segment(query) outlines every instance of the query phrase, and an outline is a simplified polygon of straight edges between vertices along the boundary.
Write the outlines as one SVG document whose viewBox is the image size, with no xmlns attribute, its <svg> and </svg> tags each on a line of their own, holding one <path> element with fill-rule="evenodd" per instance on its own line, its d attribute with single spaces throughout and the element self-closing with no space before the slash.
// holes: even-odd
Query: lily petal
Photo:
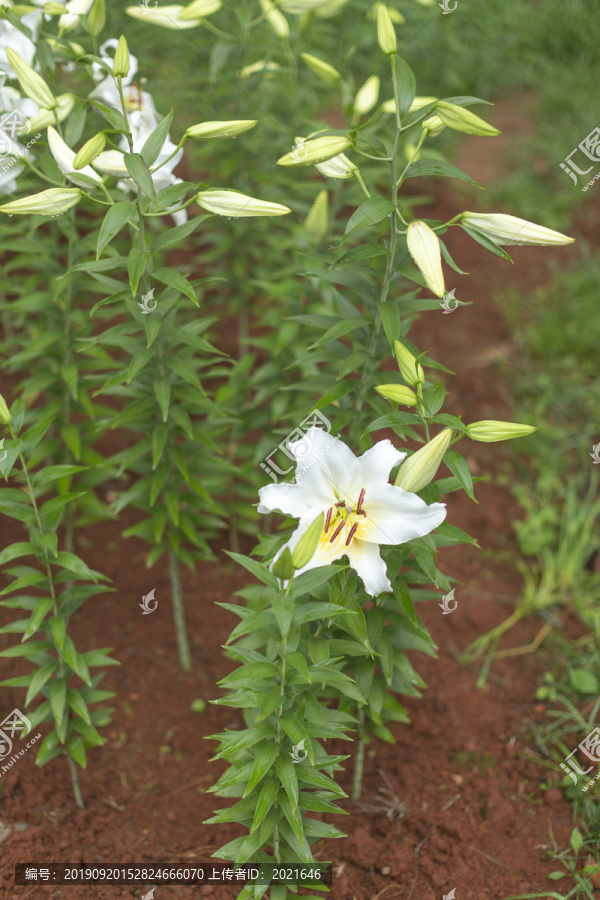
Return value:
<svg viewBox="0 0 600 900">
<path fill-rule="evenodd" d="M 280 484 L 270 484 L 259 488 L 259 501 L 258 512 L 265 514 L 273 511 L 277 511 L 299 518 L 310 508 L 306 495 L 297 484 L 284 483 Z"/>
<path fill-rule="evenodd" d="M 350 563 L 364 583 L 365 589 L 373 598 L 383 592 L 392 592 L 392 586 L 388 577 L 385 563 L 381 557 L 378 546 L 372 543 L 368 543 L 361 540 L 354 540 L 347 551 Z"/>
<path fill-rule="evenodd" d="M 427 504 L 415 494 L 389 484 L 370 485 L 363 504 L 367 512 L 366 522 L 359 528 L 360 540 L 378 544 L 401 544 L 427 534 L 434 530 L 446 518 L 446 505 L 442 503 Z"/>
<path fill-rule="evenodd" d="M 359 459 L 362 469 L 363 483 L 363 487 L 370 483 L 386 481 L 392 468 L 402 462 L 405 458 L 407 454 L 397 450 L 389 439 L 378 442 L 363 454 Z"/>
<path fill-rule="evenodd" d="M 296 481 L 299 487 L 305 494 L 309 504 L 316 507 L 326 502 L 328 508 L 336 495 L 340 499 L 346 499 L 350 502 L 356 502 L 361 489 L 360 484 L 361 467 L 358 459 L 346 444 L 319 427 L 312 426 L 300 440 L 289 445 L 289 449 L 297 460 Z"/>
</svg>

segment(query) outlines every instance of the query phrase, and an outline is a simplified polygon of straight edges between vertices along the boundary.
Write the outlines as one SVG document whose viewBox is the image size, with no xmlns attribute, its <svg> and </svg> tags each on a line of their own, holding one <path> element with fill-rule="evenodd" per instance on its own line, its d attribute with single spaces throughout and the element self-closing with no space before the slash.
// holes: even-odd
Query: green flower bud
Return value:
<svg viewBox="0 0 600 900">
<path fill-rule="evenodd" d="M 379 96 L 380 80 L 377 76 L 371 76 L 362 86 L 357 93 L 354 102 L 354 110 L 357 115 L 363 115 L 369 112 L 376 104 Z"/>
<path fill-rule="evenodd" d="M 295 568 L 292 561 L 292 555 L 287 545 L 273 565 L 272 570 L 273 574 L 280 580 L 285 581 L 293 577 Z"/>
<path fill-rule="evenodd" d="M 353 163 L 342 153 L 325 162 L 316 164 L 316 167 L 321 174 L 331 178 L 345 179 L 353 177 L 358 167 Z"/>
<path fill-rule="evenodd" d="M 189 11 L 190 7 L 187 8 L 188 13 L 184 18 L 184 7 L 180 5 L 157 6 L 155 9 L 151 6 L 145 8 L 141 3 L 140 5 L 132 6 L 126 8 L 125 12 L 130 16 L 148 23 L 153 24 L 170 29 L 188 29 L 198 27 L 201 21 L 199 17 L 194 18 L 189 16 Z"/>
<path fill-rule="evenodd" d="M 498 245 L 558 245 L 572 243 L 575 239 L 560 233 L 528 221 L 513 216 L 502 214 L 481 214 L 469 212 L 463 212 L 460 223 L 482 234 Z"/>
<path fill-rule="evenodd" d="M 67 117 L 73 108 L 77 99 L 75 95 L 70 93 L 56 96 L 57 107 L 53 110 L 41 110 L 39 114 L 30 118 L 30 129 L 33 133 L 40 129 L 44 129 L 56 123 L 55 115 L 60 123 Z"/>
<path fill-rule="evenodd" d="M 449 429 L 445 429 L 406 460 L 401 466 L 394 484 L 407 491 L 415 493 L 430 483 L 435 476 L 452 439 L 453 431 Z"/>
<path fill-rule="evenodd" d="M 301 56 L 307 66 L 323 81 L 329 83 L 335 83 L 341 81 L 341 75 L 335 68 L 322 60 L 308 53 L 302 53 Z"/>
<path fill-rule="evenodd" d="M 377 4 L 377 21 L 378 39 L 379 45 L 384 54 L 389 55 L 395 54 L 397 49 L 397 43 L 395 30 L 387 7 L 382 3 Z"/>
<path fill-rule="evenodd" d="M 266 78 L 274 78 L 274 73 L 282 68 L 276 63 L 271 61 L 262 60 L 245 67 L 238 73 L 241 78 L 248 78 L 254 74 L 261 73 Z"/>
<path fill-rule="evenodd" d="M 231 218 L 259 216 L 276 216 L 288 214 L 292 211 L 286 206 L 257 199 L 236 191 L 215 189 L 197 193 L 196 200 L 201 207 L 210 212 Z"/>
<path fill-rule="evenodd" d="M 526 436 L 536 431 L 537 427 L 522 424 L 491 420 L 483 420 L 466 426 L 466 430 L 467 436 L 473 440 L 481 442 L 493 442 L 511 439 Z"/>
<path fill-rule="evenodd" d="M 106 20 L 106 5 L 105 0 L 95 0 L 88 14 L 88 28 L 91 35 L 95 37 L 99 35 L 104 28 Z"/>
<path fill-rule="evenodd" d="M 0 205 L 0 211 L 9 215 L 20 214 L 36 214 L 50 216 L 56 216 L 69 209 L 79 202 L 81 195 L 81 191 L 77 189 L 59 188 L 50 188 L 42 192 Z"/>
<path fill-rule="evenodd" d="M 351 145 L 349 140 L 342 136 L 325 136 L 312 139 L 296 139 L 294 150 L 280 158 L 276 164 L 281 166 L 298 167 L 311 165 L 325 162 L 340 154 Z"/>
<path fill-rule="evenodd" d="M 8 61 L 16 75 L 23 91 L 28 97 L 36 102 L 42 108 L 48 110 L 52 110 L 56 108 L 57 102 L 45 82 L 37 72 L 28 65 L 11 49 L 7 47 L 6 52 Z"/>
<path fill-rule="evenodd" d="M 446 126 L 440 116 L 433 114 L 435 115 L 430 116 L 422 122 L 422 128 L 426 130 L 431 137 L 438 136 L 443 131 Z"/>
<path fill-rule="evenodd" d="M 232 138 L 249 130 L 256 126 L 258 120 L 230 120 L 228 121 L 211 121 L 202 123 L 189 127 L 186 132 L 187 137 L 195 139 L 204 140 L 224 138 Z"/>
<path fill-rule="evenodd" d="M 443 297 L 445 292 L 445 286 L 441 263 L 441 251 L 439 241 L 434 231 L 425 223 L 421 221 L 414 221 L 409 224 L 407 231 L 407 243 L 410 254 L 423 276 L 429 289 L 438 297 Z"/>
<path fill-rule="evenodd" d="M 277 36 L 283 39 L 289 37 L 290 32 L 289 25 L 285 17 L 274 5 L 270 0 L 260 0 L 260 4 L 267 21 Z"/>
<path fill-rule="evenodd" d="M 184 21 L 203 18 L 219 10 L 222 6 L 221 0 L 196 0 L 183 9 L 179 16 L 180 19 Z"/>
<path fill-rule="evenodd" d="M 11 421 L 11 416 L 7 405 L 4 398 L 0 393 L 0 423 L 5 425 L 9 425 Z"/>
<path fill-rule="evenodd" d="M 469 134 L 481 136 L 494 136 L 500 134 L 500 131 L 467 109 L 460 106 L 445 102 L 440 100 L 436 105 L 435 111 L 446 125 L 455 130 Z"/>
<path fill-rule="evenodd" d="M 323 532 L 325 518 L 322 512 L 308 527 L 299 539 L 291 554 L 291 561 L 294 569 L 301 569 L 311 560 L 315 552 Z"/>
<path fill-rule="evenodd" d="M 321 242 L 327 233 L 328 227 L 328 195 L 327 190 L 323 189 L 318 194 L 304 223 L 304 228 L 309 244 L 316 246 Z"/>
<path fill-rule="evenodd" d="M 420 384 L 423 384 L 425 379 L 423 369 L 420 363 L 417 363 L 415 358 L 411 352 L 400 341 L 396 340 L 394 344 L 395 357 L 402 377 L 408 385 L 415 387 Z"/>
<path fill-rule="evenodd" d="M 127 42 L 124 36 L 121 35 L 118 42 L 114 57 L 112 69 L 115 77 L 125 77 L 128 75 L 130 68 L 130 60 Z"/>
<path fill-rule="evenodd" d="M 46 2 L 42 8 L 45 15 L 53 16 L 66 14 L 68 11 L 66 7 L 57 3 L 53 2 Z"/>
<path fill-rule="evenodd" d="M 376 386 L 375 390 L 383 397 L 400 405 L 411 406 L 416 406 L 417 402 L 417 398 L 414 392 L 408 387 L 391 383 L 393 384 L 384 384 Z"/>
<path fill-rule="evenodd" d="M 90 164 L 104 149 L 106 143 L 106 139 L 104 133 L 98 133 L 84 144 L 75 156 L 73 163 L 73 168 L 79 170 Z"/>
</svg>

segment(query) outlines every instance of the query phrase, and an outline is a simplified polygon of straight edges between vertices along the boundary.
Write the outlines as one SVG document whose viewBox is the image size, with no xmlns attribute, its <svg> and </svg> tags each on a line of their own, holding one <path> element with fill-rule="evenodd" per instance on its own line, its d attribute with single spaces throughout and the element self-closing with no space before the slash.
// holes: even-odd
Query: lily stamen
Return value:
<svg viewBox="0 0 600 900">
<path fill-rule="evenodd" d="M 343 529 L 345 524 L 345 520 L 343 520 L 336 529 L 330 539 L 330 543 L 333 543 Z"/>
<path fill-rule="evenodd" d="M 358 527 L 358 523 L 355 522 L 352 526 L 348 535 L 345 542 L 345 546 L 349 546 L 351 542 Z"/>
<path fill-rule="evenodd" d="M 356 515 L 362 515 L 366 516 L 367 515 L 366 511 L 362 510 L 361 506 L 363 501 L 365 497 L 365 489 L 363 488 L 360 493 L 356 510 Z"/>
<path fill-rule="evenodd" d="M 328 510 L 325 523 L 324 534 L 327 534 L 330 525 L 333 512 L 333 507 L 330 507 Z"/>
</svg>

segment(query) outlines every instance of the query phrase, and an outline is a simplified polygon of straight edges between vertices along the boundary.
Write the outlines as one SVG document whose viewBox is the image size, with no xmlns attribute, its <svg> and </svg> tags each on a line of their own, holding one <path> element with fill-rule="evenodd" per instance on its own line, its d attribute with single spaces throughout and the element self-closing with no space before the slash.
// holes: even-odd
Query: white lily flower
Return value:
<svg viewBox="0 0 600 900">
<path fill-rule="evenodd" d="M 49 148 L 60 170 L 68 179 L 79 187 L 86 189 L 90 187 L 87 181 L 78 176 L 84 175 L 98 183 L 101 183 L 101 178 L 89 165 L 77 171 L 73 165 L 76 154 L 73 150 L 71 150 L 58 133 L 52 126 L 49 126 L 47 131 Z"/>
<path fill-rule="evenodd" d="M 313 425 L 300 441 L 290 444 L 289 449 L 297 461 L 296 482 L 291 484 L 271 484 L 259 489 L 259 513 L 279 511 L 299 519 L 299 525 L 286 546 L 292 551 L 302 535 L 321 513 L 325 514 L 324 529 L 313 557 L 297 574 L 318 566 L 326 565 L 345 556 L 362 580 L 371 597 L 393 589 L 378 549 L 381 544 L 397 545 L 431 533 L 446 517 L 445 504 L 435 503 L 428 505 L 418 496 L 388 483 L 389 471 L 404 459 L 406 454 L 397 450 L 389 440 L 379 441 L 359 458 L 341 441 Z"/>
<path fill-rule="evenodd" d="M 438 297 L 444 297 L 445 287 L 441 261 L 441 251 L 439 241 L 434 231 L 425 223 L 421 221 L 414 221 L 409 224 L 407 231 L 407 241 L 408 249 L 413 259 L 423 276 L 429 289 Z"/>
<path fill-rule="evenodd" d="M 64 30 L 71 30 L 80 24 L 80 16 L 88 14 L 95 0 L 70 0 L 66 5 L 67 13 L 60 16 L 59 23 L 59 27 Z"/>
<path fill-rule="evenodd" d="M 32 67 L 36 49 L 37 36 L 42 19 L 42 10 L 36 10 L 22 16 L 20 21 L 32 30 L 32 41 L 6 20 L 0 20 L 0 72 L 4 72 L 10 80 L 15 79 L 16 75 L 9 63 L 6 53 L 7 48 L 12 49 L 23 61 Z"/>
<path fill-rule="evenodd" d="M 128 171 L 124 161 L 124 154 L 116 150 L 102 151 L 94 161 L 95 168 L 99 171 L 119 178 L 128 176 Z"/>
<path fill-rule="evenodd" d="M 354 173 L 358 167 L 353 163 L 342 153 L 325 162 L 316 164 L 316 168 L 324 175 L 331 178 L 345 179 L 353 177 Z"/>
</svg>

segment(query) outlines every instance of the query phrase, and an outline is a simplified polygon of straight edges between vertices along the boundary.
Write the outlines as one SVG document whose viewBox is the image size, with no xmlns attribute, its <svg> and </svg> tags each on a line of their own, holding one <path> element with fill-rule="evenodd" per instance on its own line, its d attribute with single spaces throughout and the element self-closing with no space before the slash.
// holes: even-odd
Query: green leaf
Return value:
<svg viewBox="0 0 600 900">
<path fill-rule="evenodd" d="M 66 746 L 69 754 L 84 770 L 87 766 L 85 745 L 83 739 L 78 736 L 72 736 L 67 739 Z"/>
<path fill-rule="evenodd" d="M 55 728 L 43 739 L 38 748 L 35 761 L 37 766 L 42 766 L 53 759 L 63 754 L 63 749 L 59 745 L 59 736 Z"/>
<path fill-rule="evenodd" d="M 279 754 L 279 745 L 273 742 L 270 742 L 263 745 L 260 749 L 257 755 L 251 770 L 249 779 L 244 792 L 243 797 L 248 796 L 261 780 L 273 765 Z"/>
<path fill-rule="evenodd" d="M 67 702 L 70 708 L 88 724 L 91 725 L 91 721 L 86 702 L 79 691 L 70 687 L 67 690 Z"/>
<path fill-rule="evenodd" d="M 63 648 L 61 652 L 62 657 L 73 671 L 84 681 L 91 687 L 92 683 L 86 662 L 83 656 L 77 652 L 71 638 L 67 635 L 65 639 Z M 90 653 L 94 656 L 94 650 Z"/>
<path fill-rule="evenodd" d="M 52 659 L 33 672 L 28 688 L 25 700 L 25 706 L 27 707 L 44 686 L 48 680 L 58 668 L 58 662 Z"/>
<path fill-rule="evenodd" d="M 509 261 L 513 262 L 512 258 L 498 245 L 491 240 L 486 236 L 471 228 L 461 223 L 461 227 L 471 238 L 496 255 Z"/>
<path fill-rule="evenodd" d="M 153 273 L 152 278 L 183 294 L 197 306 L 200 306 L 194 289 L 185 276 L 178 272 L 168 268 L 161 268 Z"/>
<path fill-rule="evenodd" d="M 56 723 L 57 729 L 61 727 L 66 708 L 67 677 L 62 677 L 53 681 L 50 687 L 49 699 L 53 715 Z"/>
<path fill-rule="evenodd" d="M 289 799 L 293 812 L 297 809 L 299 793 L 297 777 L 295 770 L 296 767 L 291 758 L 288 754 L 283 754 L 277 759 L 276 766 L 279 777 Z"/>
<path fill-rule="evenodd" d="M 172 246 L 179 246 L 187 236 L 188 236 L 208 217 L 204 216 L 197 216 L 187 222 L 173 228 L 170 228 L 152 239 L 150 246 L 153 253 L 166 249 Z"/>
<path fill-rule="evenodd" d="M 412 104 L 416 94 L 416 78 L 411 68 L 401 56 L 395 56 L 396 74 L 396 81 L 400 114 L 403 115 L 408 112 Z"/>
<path fill-rule="evenodd" d="M 257 801 L 253 820 L 250 831 L 254 833 L 272 807 L 278 792 L 279 786 L 277 780 L 273 778 L 268 778 L 264 783 Z"/>
<path fill-rule="evenodd" d="M 386 198 L 381 196 L 376 196 L 368 199 L 362 203 L 350 218 L 345 230 L 345 235 L 348 236 L 358 229 L 375 225 L 394 212 L 395 208 L 393 204 Z"/>
<path fill-rule="evenodd" d="M 89 100 L 88 102 L 108 121 L 113 128 L 122 133 L 127 133 L 128 129 L 127 123 L 122 113 L 119 112 L 115 109 L 95 100 Z M 99 64 L 103 62 L 98 59 Z"/>
<path fill-rule="evenodd" d="M 33 488 L 35 493 L 49 484 L 61 478 L 69 476 L 85 470 L 87 467 L 75 465 L 62 464 L 60 465 L 48 466 L 35 474 L 32 481 Z"/>
<path fill-rule="evenodd" d="M 17 439 L 5 439 L 2 444 L 3 450 L 3 454 L 6 453 L 6 456 L 0 462 L 0 474 L 6 479 L 7 479 L 12 470 L 12 469 L 21 449 L 21 440 Z"/>
<path fill-rule="evenodd" d="M 61 377 L 69 392 L 72 398 L 76 401 L 78 396 L 78 391 L 79 371 L 77 366 L 73 363 L 61 367 L 60 372 Z"/>
<path fill-rule="evenodd" d="M 0 553 L 0 566 L 3 566 L 7 563 L 17 558 L 34 554 L 34 548 L 32 544 L 27 542 L 16 542 L 4 548 Z"/>
<path fill-rule="evenodd" d="M 307 348 L 310 350 L 336 340 L 356 330 L 361 327 L 364 327 L 370 324 L 368 319 L 363 316 L 355 316 L 342 319 L 330 328 L 315 342 Z"/>
<path fill-rule="evenodd" d="M 41 598 L 28 623 L 21 641 L 25 641 L 39 630 L 41 624 L 50 610 L 53 608 L 53 601 L 51 597 L 44 598 Z"/>
<path fill-rule="evenodd" d="M 155 379 L 153 384 L 155 396 L 156 396 L 160 409 L 163 421 L 163 424 L 167 422 L 169 408 L 171 396 L 171 385 L 170 380 L 166 377 Z"/>
<path fill-rule="evenodd" d="M 124 161 L 129 173 L 143 194 L 156 201 L 156 193 L 148 167 L 140 153 L 124 153 Z"/>
<path fill-rule="evenodd" d="M 582 667 L 569 669 L 569 680 L 572 687 L 577 693 L 584 695 L 597 695 L 600 691 L 600 685 L 597 677 L 594 672 Z"/>
<path fill-rule="evenodd" d="M 64 645 L 66 634 L 66 620 L 61 616 L 59 615 L 52 618 L 49 623 L 52 636 L 59 650 L 62 651 Z"/>
<path fill-rule="evenodd" d="M 572 831 L 570 839 L 570 843 L 576 855 L 578 855 L 583 845 L 583 838 L 581 833 L 576 826 Z"/>
<path fill-rule="evenodd" d="M 85 562 L 76 555 L 66 551 L 60 551 L 55 559 L 50 561 L 53 565 L 57 565 L 74 573 L 79 577 L 87 580 L 91 580 L 97 582 L 100 577 L 105 577 L 100 573 L 94 571 L 87 566 Z"/>
<path fill-rule="evenodd" d="M 132 295 L 135 297 L 140 280 L 146 268 L 150 255 L 149 249 L 144 251 L 134 248 L 130 250 L 128 258 L 128 274 Z"/>
<path fill-rule="evenodd" d="M 468 466 L 465 460 L 459 452 L 455 450 L 448 450 L 444 455 L 443 460 L 453 474 L 458 480 L 463 488 L 471 499 L 477 503 L 474 494 L 472 477 Z"/>
<path fill-rule="evenodd" d="M 448 162 L 428 159 L 423 159 L 411 164 L 404 175 L 404 180 L 409 178 L 431 176 L 438 176 L 454 178 L 465 181 L 477 187 L 482 187 L 465 172 Z"/>
<path fill-rule="evenodd" d="M 158 124 L 146 140 L 141 150 L 141 155 L 147 166 L 150 167 L 155 163 L 168 136 L 169 129 L 173 118 L 174 112 L 172 109 Z"/>
<path fill-rule="evenodd" d="M 169 428 L 164 424 L 159 424 L 153 429 L 152 436 L 152 449 L 153 459 L 152 466 L 153 470 L 156 469 L 161 460 L 164 449 L 169 436 Z"/>
<path fill-rule="evenodd" d="M 261 581 L 269 587 L 276 589 L 278 588 L 278 583 L 275 577 L 264 564 L 238 553 L 231 551 L 226 551 L 229 556 L 245 568 Z"/>
<path fill-rule="evenodd" d="M 127 223 L 136 206 L 132 203 L 123 201 L 114 204 L 108 211 L 101 225 L 97 243 L 96 258 L 98 259 L 108 244 L 122 229 Z"/>
</svg>

